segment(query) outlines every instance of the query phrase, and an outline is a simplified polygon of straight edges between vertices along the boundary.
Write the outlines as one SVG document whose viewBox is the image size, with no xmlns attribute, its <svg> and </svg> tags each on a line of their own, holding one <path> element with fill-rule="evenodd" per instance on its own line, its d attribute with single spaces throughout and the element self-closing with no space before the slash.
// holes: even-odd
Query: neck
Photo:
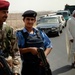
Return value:
<svg viewBox="0 0 75 75">
<path fill-rule="evenodd" d="M 25 27 L 28 32 L 34 31 L 33 30 L 33 28 Z"/>
<path fill-rule="evenodd" d="M 3 24 L 4 23 L 0 23 L 0 30 L 2 28 Z"/>
<path fill-rule="evenodd" d="M 3 25 L 3 22 L 0 22 L 0 25 Z"/>
</svg>

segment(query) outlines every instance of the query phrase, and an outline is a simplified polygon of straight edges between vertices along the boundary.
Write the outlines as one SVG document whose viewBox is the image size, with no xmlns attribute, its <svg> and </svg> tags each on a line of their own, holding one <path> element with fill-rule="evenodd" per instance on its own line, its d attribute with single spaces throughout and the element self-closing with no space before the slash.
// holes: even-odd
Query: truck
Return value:
<svg viewBox="0 0 75 75">
<path fill-rule="evenodd" d="M 56 15 L 63 15 L 64 18 L 66 22 L 67 22 L 67 21 L 69 18 L 71 14 L 70 13 L 68 10 L 58 10 L 56 13 Z"/>
<path fill-rule="evenodd" d="M 75 5 L 70 5 L 66 4 L 64 10 L 66 10 L 70 11 L 71 15 L 72 13 L 75 9 Z"/>
</svg>

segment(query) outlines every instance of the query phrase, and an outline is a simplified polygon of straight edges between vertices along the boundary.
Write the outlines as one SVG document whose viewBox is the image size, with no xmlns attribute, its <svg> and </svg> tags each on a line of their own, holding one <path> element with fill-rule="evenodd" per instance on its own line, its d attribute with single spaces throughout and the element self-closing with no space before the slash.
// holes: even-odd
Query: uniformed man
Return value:
<svg viewBox="0 0 75 75">
<path fill-rule="evenodd" d="M 18 30 L 17 32 L 18 44 L 21 55 L 22 61 L 23 61 L 22 65 L 22 69 L 21 74 L 24 75 L 46 75 L 45 72 L 44 68 L 41 64 L 41 62 L 38 56 L 38 51 L 36 50 L 40 47 L 44 47 L 44 51 L 46 58 L 47 56 L 51 51 L 52 49 L 52 44 L 50 39 L 48 37 L 44 32 L 37 30 L 39 29 L 34 28 L 34 23 L 35 25 L 37 13 L 35 11 L 31 10 L 28 10 L 24 12 L 22 16 L 23 17 L 24 27 L 22 30 Z M 50 75 L 52 75 L 51 73 Z"/>
<path fill-rule="evenodd" d="M 2 55 L 6 60 L 8 64 L 8 65 L 14 74 L 15 75 L 19 75 L 20 63 L 20 54 L 18 50 L 17 41 L 15 34 L 14 32 L 13 34 L 13 29 L 9 26 L 3 23 L 4 22 L 5 22 L 8 16 L 8 11 L 10 3 L 8 1 L 4 0 L 0 0 L 0 57 Z M 6 74 L 5 73 L 3 69 L 5 67 L 1 62 L 0 60 L 0 74 L 3 75 L 8 75 Z"/>
</svg>

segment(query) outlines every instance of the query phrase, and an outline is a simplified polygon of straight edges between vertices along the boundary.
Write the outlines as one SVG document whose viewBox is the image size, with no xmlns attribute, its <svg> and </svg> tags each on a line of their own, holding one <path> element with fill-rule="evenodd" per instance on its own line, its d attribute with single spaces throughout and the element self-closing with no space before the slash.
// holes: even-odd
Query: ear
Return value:
<svg viewBox="0 0 75 75">
<path fill-rule="evenodd" d="M 36 17 L 34 21 L 36 22 Z"/>
<path fill-rule="evenodd" d="M 23 18 L 23 23 L 25 20 L 25 18 Z"/>
</svg>

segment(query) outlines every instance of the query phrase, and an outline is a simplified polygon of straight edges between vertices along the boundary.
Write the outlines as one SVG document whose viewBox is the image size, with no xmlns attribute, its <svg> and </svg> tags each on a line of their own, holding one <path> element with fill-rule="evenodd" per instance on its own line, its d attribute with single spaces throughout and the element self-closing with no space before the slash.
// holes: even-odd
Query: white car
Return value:
<svg viewBox="0 0 75 75">
<path fill-rule="evenodd" d="M 64 15 L 59 15 L 53 14 L 55 15 L 50 15 L 48 16 L 54 17 L 58 17 L 60 24 L 61 22 L 62 28 L 66 27 L 66 21 L 63 16 Z"/>
<path fill-rule="evenodd" d="M 63 29 L 66 25 L 66 21 L 63 16 L 64 15 L 55 15 L 59 17 L 59 21 L 61 22 Z"/>
</svg>

